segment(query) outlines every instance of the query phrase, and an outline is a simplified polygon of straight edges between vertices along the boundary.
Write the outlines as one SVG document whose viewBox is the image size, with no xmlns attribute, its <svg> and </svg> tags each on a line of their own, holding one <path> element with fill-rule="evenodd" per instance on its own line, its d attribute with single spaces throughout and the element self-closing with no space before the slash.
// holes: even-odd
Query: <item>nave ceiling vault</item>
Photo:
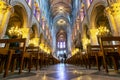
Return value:
<svg viewBox="0 0 120 80">
<path fill-rule="evenodd" d="M 71 0 L 50 0 L 49 4 L 50 2 L 50 9 L 52 20 L 55 20 L 52 22 L 56 22 L 54 23 L 53 24 L 55 28 L 55 32 L 57 37 L 56 36 L 56 40 L 61 39 L 66 40 L 66 35 L 64 34 L 66 34 L 68 30 L 67 31 L 68 25 L 69 23 L 70 25 L 68 17 L 69 19 L 70 17 L 71 12 L 72 14 L 72 8 L 71 3 L 72 5 Z M 61 31 L 62 29 L 64 32 L 63 34 Z"/>
</svg>

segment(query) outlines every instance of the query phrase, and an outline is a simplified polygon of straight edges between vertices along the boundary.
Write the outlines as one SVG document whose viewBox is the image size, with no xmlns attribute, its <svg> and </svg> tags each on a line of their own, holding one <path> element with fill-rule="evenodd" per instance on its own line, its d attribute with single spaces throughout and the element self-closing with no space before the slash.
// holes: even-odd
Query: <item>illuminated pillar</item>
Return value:
<svg viewBox="0 0 120 80">
<path fill-rule="evenodd" d="M 22 38 L 28 38 L 29 30 L 29 28 L 23 27 L 25 28 L 21 28 L 22 34 Z"/>
<path fill-rule="evenodd" d="M 112 31 L 113 36 L 118 36 L 118 30 L 114 20 L 114 18 L 111 14 L 110 8 L 108 7 L 106 7 L 105 12 L 107 17 L 109 21 L 110 27 Z"/>
<path fill-rule="evenodd" d="M 21 28 L 22 34 L 22 38 L 26 38 L 28 40 L 26 42 L 28 46 L 29 40 L 29 36 L 30 38 L 29 33 L 29 28 L 25 27 L 23 28 Z"/>
<path fill-rule="evenodd" d="M 93 28 L 91 29 L 90 30 L 90 40 L 92 41 L 90 41 L 92 45 L 94 45 L 98 44 L 97 33 L 97 29 Z"/>
<path fill-rule="evenodd" d="M 116 32 L 118 29 L 118 33 L 120 36 L 120 6 L 119 8 L 120 4 L 120 3 L 114 3 L 109 6 L 111 13 L 111 15 L 113 16 L 116 26 L 116 30 L 117 28 Z"/>
<path fill-rule="evenodd" d="M 31 40 L 29 40 L 29 44 L 33 44 L 34 46 L 38 46 L 39 44 L 39 38 L 36 37 Z"/>
<path fill-rule="evenodd" d="M 4 34 L 5 34 L 7 25 L 11 14 L 13 11 L 13 10 L 12 6 L 8 5 L 7 4 L 6 2 L 2 1 L 0 1 L 0 38 L 3 38 Z"/>
<path fill-rule="evenodd" d="M 83 49 L 86 50 L 87 48 L 87 46 L 90 42 L 91 41 L 87 38 L 86 33 L 86 31 L 85 28 L 82 34 L 82 41 Z"/>
</svg>

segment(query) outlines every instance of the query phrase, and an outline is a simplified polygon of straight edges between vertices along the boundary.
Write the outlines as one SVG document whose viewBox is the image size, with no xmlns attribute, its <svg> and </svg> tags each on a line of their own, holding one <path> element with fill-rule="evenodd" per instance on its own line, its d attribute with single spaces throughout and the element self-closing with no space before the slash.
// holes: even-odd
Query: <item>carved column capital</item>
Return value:
<svg viewBox="0 0 120 80">
<path fill-rule="evenodd" d="M 106 14 L 111 14 L 111 12 L 110 7 L 106 7 L 104 11 Z"/>
<path fill-rule="evenodd" d="M 4 14 L 7 10 L 8 6 L 6 2 L 2 1 L 0 1 L 0 14 Z"/>
<path fill-rule="evenodd" d="M 105 8 L 105 12 L 106 14 L 110 14 L 114 16 L 119 15 L 120 13 L 120 3 L 114 3 L 109 6 Z"/>
<path fill-rule="evenodd" d="M 14 10 L 12 6 L 7 4 L 5 1 L 0 1 L 0 14 L 5 14 L 8 10 L 12 12 L 14 12 Z"/>
<path fill-rule="evenodd" d="M 118 15 L 120 14 L 120 3 L 113 3 L 112 5 L 111 3 L 110 9 L 111 13 L 113 16 Z"/>
</svg>

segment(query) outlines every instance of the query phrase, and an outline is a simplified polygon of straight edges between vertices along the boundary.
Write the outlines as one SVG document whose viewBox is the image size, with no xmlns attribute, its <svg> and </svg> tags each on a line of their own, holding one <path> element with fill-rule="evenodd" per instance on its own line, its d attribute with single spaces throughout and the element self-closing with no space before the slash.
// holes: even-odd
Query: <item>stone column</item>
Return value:
<svg viewBox="0 0 120 80">
<path fill-rule="evenodd" d="M 94 45 L 98 44 L 97 33 L 98 32 L 97 29 L 93 28 L 91 29 L 90 30 L 90 41 L 92 45 Z"/>
<path fill-rule="evenodd" d="M 8 5 L 6 2 L 2 1 L 0 1 L 0 38 L 4 38 L 3 37 L 6 31 L 7 26 L 10 16 L 13 11 L 13 10 L 12 6 Z"/>
<path fill-rule="evenodd" d="M 120 3 L 114 3 L 109 6 L 111 13 L 112 17 L 113 16 L 115 24 L 116 24 L 116 32 L 118 29 L 118 33 L 120 37 Z"/>
<path fill-rule="evenodd" d="M 53 52 L 54 54 L 56 51 L 56 37 L 55 28 L 54 30 L 55 26 L 53 26 L 54 28 L 52 30 L 52 40 Z"/>
<path fill-rule="evenodd" d="M 108 7 L 106 7 L 105 12 L 106 15 L 109 21 L 110 27 L 112 31 L 113 36 L 118 36 L 118 30 L 114 20 L 114 18 L 111 14 L 110 8 Z"/>
<path fill-rule="evenodd" d="M 86 30 L 83 30 L 82 34 L 81 38 L 82 36 L 82 43 L 84 51 L 87 49 L 87 45 L 91 42 L 90 41 L 87 37 L 86 34 Z"/>
<path fill-rule="evenodd" d="M 23 28 L 21 28 L 22 34 L 22 38 L 26 38 L 27 39 L 26 44 L 28 47 L 29 40 L 29 36 L 30 38 L 29 33 L 29 28 L 25 27 Z"/>
<path fill-rule="evenodd" d="M 28 41 L 30 42 L 28 43 L 29 45 L 32 44 L 35 46 L 39 46 L 39 39 L 40 38 L 36 37 L 34 38 Z"/>
<path fill-rule="evenodd" d="M 71 43 L 72 45 L 72 40 L 71 35 L 68 34 L 72 34 L 71 29 L 70 27 L 72 26 L 68 25 L 67 28 L 67 42 L 66 40 L 67 44 L 66 42 L 67 46 L 66 44 L 68 53 L 72 52 L 71 51 L 71 46 L 72 48 Z"/>
<path fill-rule="evenodd" d="M 83 48 L 86 52 L 87 46 L 90 42 L 90 41 L 85 35 L 82 39 Z"/>
</svg>

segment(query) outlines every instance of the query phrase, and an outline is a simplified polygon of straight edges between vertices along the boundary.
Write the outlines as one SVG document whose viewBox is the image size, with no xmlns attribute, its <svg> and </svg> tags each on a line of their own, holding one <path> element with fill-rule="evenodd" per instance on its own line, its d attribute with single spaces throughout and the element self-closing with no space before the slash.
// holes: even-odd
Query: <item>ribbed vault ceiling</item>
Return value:
<svg viewBox="0 0 120 80">
<path fill-rule="evenodd" d="M 64 15 L 68 14 L 69 15 L 71 11 L 71 0 L 50 0 L 50 2 L 51 6 L 50 6 L 53 18 L 57 15 Z"/>
<path fill-rule="evenodd" d="M 71 4 L 71 0 L 50 0 L 50 6 L 51 16 L 54 21 L 52 21 L 56 23 L 53 23 L 57 26 L 55 27 L 62 27 L 60 28 L 57 29 L 60 29 L 55 31 L 57 31 L 57 35 L 56 33 L 57 37 L 57 39 L 64 40 L 66 39 L 66 35 L 65 37 L 66 32 L 64 31 L 67 31 L 66 28 L 63 28 L 66 30 L 61 30 L 61 28 L 63 27 L 64 27 L 68 26 L 65 24 L 70 24 L 68 22 L 69 20 L 68 19 L 70 16 L 72 9 Z"/>
</svg>

